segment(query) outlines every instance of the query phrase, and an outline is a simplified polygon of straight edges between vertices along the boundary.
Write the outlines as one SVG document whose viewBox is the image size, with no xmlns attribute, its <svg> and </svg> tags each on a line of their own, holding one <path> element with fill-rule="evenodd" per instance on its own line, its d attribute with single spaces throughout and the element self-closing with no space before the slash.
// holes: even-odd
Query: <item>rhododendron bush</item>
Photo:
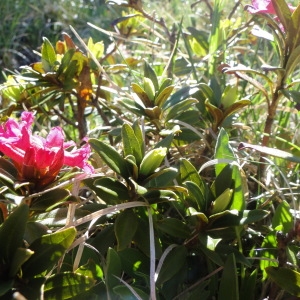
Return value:
<svg viewBox="0 0 300 300">
<path fill-rule="evenodd" d="M 299 154 L 298 135 L 300 36 L 300 5 L 294 1 L 275 0 L 231 1 L 199 1 L 182 6 L 183 19 L 176 14 L 169 17 L 163 9 L 151 14 L 143 1 L 113 1 L 106 1 L 111 11 L 122 12 L 112 23 L 112 28 L 101 28 L 89 22 L 86 26 L 91 31 L 109 36 L 108 40 L 100 41 L 80 36 L 72 26 L 55 44 L 43 37 L 40 53 L 41 59 L 10 73 L 0 87 L 1 105 L 0 142 L 0 299 L 9 299 L 293 299 L 300 298 L 300 281 Z"/>
</svg>

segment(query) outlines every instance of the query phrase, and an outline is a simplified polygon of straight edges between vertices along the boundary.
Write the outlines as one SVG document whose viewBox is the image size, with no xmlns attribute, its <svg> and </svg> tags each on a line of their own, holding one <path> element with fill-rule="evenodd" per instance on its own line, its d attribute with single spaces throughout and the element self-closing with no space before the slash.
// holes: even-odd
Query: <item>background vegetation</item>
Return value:
<svg viewBox="0 0 300 300">
<path fill-rule="evenodd" d="M 0 295 L 5 299 L 20 295 L 34 299 L 150 299 L 205 299 L 292 299 L 300 296 L 299 251 L 300 230 L 299 213 L 299 75 L 298 64 L 300 56 L 299 36 L 300 8 L 292 15 L 284 0 L 273 1 L 278 19 L 266 14 L 254 15 L 244 9 L 251 1 L 118 1 L 47 1 L 1 1 L 0 59 L 2 71 L 0 91 L 2 123 L 10 117 L 17 119 L 25 109 L 36 113 L 34 131 L 43 137 L 53 126 L 62 126 L 67 139 L 82 145 L 87 137 L 92 150 L 90 161 L 96 170 L 94 174 L 85 174 L 77 168 L 63 168 L 55 180 L 41 190 L 32 180 L 20 181 L 17 170 L 4 155 L 0 162 L 1 197 L 0 258 Z"/>
</svg>

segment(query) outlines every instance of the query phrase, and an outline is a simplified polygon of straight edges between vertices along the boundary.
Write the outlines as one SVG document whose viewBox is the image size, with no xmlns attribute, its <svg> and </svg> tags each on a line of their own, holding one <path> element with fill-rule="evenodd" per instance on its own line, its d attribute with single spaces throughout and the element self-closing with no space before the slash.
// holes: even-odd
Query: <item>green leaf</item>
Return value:
<svg viewBox="0 0 300 300">
<path fill-rule="evenodd" d="M 54 48 L 50 42 L 46 37 L 43 37 L 43 42 L 41 52 L 42 56 L 42 60 L 43 68 L 45 71 L 45 72 L 49 72 L 52 71 L 56 61 L 56 53 Z"/>
<path fill-rule="evenodd" d="M 59 299 L 71 299 L 76 296 L 84 292 L 89 290 L 94 284 L 94 279 L 80 274 L 69 272 L 55 274 L 49 277 L 46 281 L 44 288 L 44 298 L 49 300 L 54 299 L 52 300 Z"/>
<path fill-rule="evenodd" d="M 29 249 L 35 252 L 34 253 L 27 262 L 26 261 L 22 268 L 24 278 L 32 277 L 40 274 L 48 269 L 53 267 L 58 260 L 62 257 L 66 250 L 70 247 L 74 240 L 76 236 L 76 231 L 75 227 L 70 227 L 60 231 L 42 236 L 41 238 L 37 239 L 30 245 Z"/>
<path fill-rule="evenodd" d="M 167 148 L 165 147 L 160 147 L 149 151 L 144 157 L 140 165 L 139 175 L 146 177 L 152 174 L 161 164 L 165 157 L 167 153 Z"/>
<path fill-rule="evenodd" d="M 133 91 L 133 92 L 137 94 L 139 98 L 142 102 L 145 107 L 152 107 L 153 105 L 151 100 L 154 100 L 150 98 L 147 92 L 147 91 L 138 84 L 132 82 L 131 87 Z M 153 92 L 152 90 L 150 94 L 151 97 L 151 94 L 154 98 Z M 149 79 L 148 79 L 149 81 L 151 80 Z M 151 89 L 150 88 L 150 87 L 147 88 Z"/>
<path fill-rule="evenodd" d="M 137 166 L 138 164 L 139 166 L 141 162 L 143 157 L 142 149 L 142 145 L 140 143 L 138 138 L 137 138 L 133 129 L 130 125 L 125 123 L 122 127 L 122 136 L 123 146 L 124 156 L 133 155 L 135 158 Z"/>
<path fill-rule="evenodd" d="M 224 115 L 221 109 L 220 109 L 214 105 L 210 103 L 208 99 L 205 102 L 205 106 L 208 112 L 212 117 L 214 122 L 213 121 L 214 130 L 217 130 L 218 126 L 220 125 L 224 118 Z"/>
<path fill-rule="evenodd" d="M 144 151 L 145 143 L 143 133 L 140 125 L 139 124 L 138 120 L 137 120 L 133 123 L 132 127 L 134 131 L 134 133 L 136 137 L 141 148 L 142 156 L 144 155 Z"/>
<path fill-rule="evenodd" d="M 158 81 L 156 74 L 152 68 L 145 59 L 144 62 L 144 77 L 150 79 L 153 85 L 154 89 L 154 95 L 156 90 L 157 91 L 159 90 L 159 86 Z"/>
<path fill-rule="evenodd" d="M 81 265 L 75 272 L 77 274 L 79 274 L 87 277 L 92 278 L 95 280 L 103 280 L 103 273 L 101 267 L 97 264 L 91 259 L 89 259 L 87 263 L 85 265 Z"/>
<path fill-rule="evenodd" d="M 165 147 L 169 150 L 170 147 L 172 143 L 174 138 L 174 134 L 172 133 L 168 135 L 157 143 L 154 148 L 158 148 Z"/>
<path fill-rule="evenodd" d="M 213 221 L 213 227 L 223 227 L 236 226 L 245 225 L 253 223 L 260 221 L 270 214 L 269 213 L 269 212 L 264 210 L 260 210 L 256 209 L 258 210 L 244 210 L 240 211 L 236 210 L 229 210 L 226 214 L 218 215 L 220 214 L 210 216 L 210 223 L 211 225 Z"/>
<path fill-rule="evenodd" d="M 0 285 L 0 296 L 4 296 L 7 293 L 13 288 L 14 284 L 14 279 L 10 279 L 12 280 L 1 280 Z M 3 297 L 3 299 L 8 299 L 7 297 L 5 298 Z"/>
<path fill-rule="evenodd" d="M 287 80 L 290 75 L 292 75 L 292 74 L 297 66 L 298 66 L 299 62 L 300 54 L 300 45 L 298 45 L 291 53 L 288 58 L 285 68 L 286 70 L 285 74 L 285 78 L 283 79 Z"/>
<path fill-rule="evenodd" d="M 91 146 L 96 152 L 110 168 L 125 179 L 126 179 L 131 176 L 130 175 L 128 169 L 128 164 L 124 158 L 111 146 L 106 144 L 103 142 L 96 139 L 89 139 L 89 143 Z"/>
<path fill-rule="evenodd" d="M 164 218 L 156 223 L 157 228 L 163 232 L 171 236 L 185 239 L 189 237 L 191 233 L 189 227 L 184 223 L 178 219 L 172 218 Z"/>
<path fill-rule="evenodd" d="M 142 252 L 135 248 L 127 248 L 122 251 L 118 252 L 119 256 L 121 260 L 122 266 L 123 271 L 130 276 L 133 277 L 139 276 L 139 274 L 143 274 L 148 275 L 150 266 L 149 265 L 149 258 L 144 254 Z"/>
<path fill-rule="evenodd" d="M 4 222 L 0 228 L 0 239 L 1 243 L 0 252 L 0 261 L 8 263 L 14 258 L 15 252 L 18 248 L 22 246 L 26 225 L 28 219 L 29 213 L 29 207 L 25 204 L 21 204 L 12 212 Z"/>
<path fill-rule="evenodd" d="M 223 104 L 224 109 L 226 109 L 234 104 L 237 99 L 238 95 L 237 85 L 231 86 L 232 85 L 227 85 L 224 90 L 222 95 L 221 102 L 222 106 Z"/>
<path fill-rule="evenodd" d="M 240 293 L 240 299 L 247 300 L 251 300 L 255 299 L 256 289 L 257 279 L 257 275 L 258 273 L 256 268 L 250 275 L 246 275 L 243 279 L 242 281 L 242 285 Z"/>
<path fill-rule="evenodd" d="M 299 46 L 300 38 L 300 33 L 298 29 L 299 29 L 300 17 L 300 6 L 298 5 L 292 14 L 291 19 L 292 17 L 292 21 L 293 27 L 290 29 L 293 29 L 289 32 L 291 40 L 292 40 L 293 48 L 293 49 Z"/>
<path fill-rule="evenodd" d="M 202 180 L 198 172 L 194 166 L 192 165 L 190 161 L 184 158 L 181 158 L 179 162 L 179 172 L 181 179 L 182 183 L 184 183 L 186 181 L 191 181 L 195 183 L 197 185 L 201 187 L 203 184 Z"/>
<path fill-rule="evenodd" d="M 156 172 L 149 176 L 148 175 L 147 179 L 143 182 L 147 184 L 145 186 L 146 188 L 153 187 L 165 187 L 169 185 L 175 179 L 178 174 L 178 170 L 175 168 L 169 167 L 171 168 L 165 168 Z"/>
<path fill-rule="evenodd" d="M 119 279 L 115 277 L 121 277 L 121 273 L 122 271 L 121 266 L 121 262 L 117 252 L 113 249 L 109 248 L 107 252 L 106 263 L 105 275 L 106 285 L 108 289 L 108 293 L 109 291 L 111 294 L 112 289 L 120 283 Z"/>
<path fill-rule="evenodd" d="M 234 154 L 233 150 L 230 145 L 229 142 L 229 138 L 224 128 L 221 128 L 218 136 L 217 141 L 215 153 L 214 157 L 216 158 L 214 159 L 229 159 L 236 160 Z M 216 177 L 220 174 L 224 167 L 226 167 L 227 163 L 219 163 L 215 165 Z"/>
<path fill-rule="evenodd" d="M 290 211 L 290 207 L 288 203 L 284 200 L 278 205 L 278 206 L 272 219 L 272 228 L 274 228 L 274 230 L 277 226 L 282 225 L 282 230 L 284 233 L 288 233 L 293 228 L 294 224 L 294 219 Z"/>
<path fill-rule="evenodd" d="M 154 100 L 155 96 L 155 88 L 152 81 L 150 81 L 152 80 L 146 77 L 144 77 L 144 90 L 148 98 L 151 102 L 151 107 L 154 105 L 152 104 Z"/>
<path fill-rule="evenodd" d="M 29 249 L 18 247 L 20 248 L 15 249 L 14 256 L 12 259 L 8 276 L 11 278 L 15 276 L 18 272 L 23 264 L 24 263 L 32 256 L 34 252 Z"/>
<path fill-rule="evenodd" d="M 169 86 L 168 86 L 165 88 L 160 92 L 159 93 L 155 99 L 154 102 L 155 105 L 161 108 L 169 97 L 174 89 L 175 86 L 173 85 Z"/>
<path fill-rule="evenodd" d="M 202 191 L 199 186 L 195 182 L 189 181 L 185 181 L 184 184 L 188 190 L 188 194 L 189 196 L 197 206 L 195 208 L 199 211 L 206 211 L 207 209 L 207 204 L 208 204 L 204 196 Z"/>
<path fill-rule="evenodd" d="M 223 117 L 224 119 L 236 113 L 243 108 L 250 105 L 251 103 L 251 101 L 249 100 L 239 100 L 241 101 L 237 101 L 225 109 Z"/>
<path fill-rule="evenodd" d="M 232 182 L 233 184 L 232 178 L 232 174 L 233 170 L 232 165 L 228 164 L 227 164 L 217 176 L 211 187 L 211 189 L 215 192 L 215 196 L 217 197 L 221 195 L 225 190 L 232 187 Z"/>
<path fill-rule="evenodd" d="M 171 107 L 166 116 L 166 121 L 168 121 L 174 118 L 180 114 L 182 112 L 186 111 L 194 106 L 192 105 L 198 103 L 198 100 L 194 99 L 186 99 L 178 103 Z"/>
<path fill-rule="evenodd" d="M 291 22 L 291 13 L 290 9 L 285 1 L 286 0 L 271 0 L 277 15 L 284 28 L 286 32 L 289 32 L 290 29 L 289 26 Z"/>
<path fill-rule="evenodd" d="M 149 299 L 149 295 L 140 289 L 132 286 L 131 284 L 130 287 L 132 289 L 129 289 L 129 287 L 122 285 L 120 285 L 115 287 L 114 286 L 113 290 L 116 294 L 120 296 L 120 299 L 133 300 L 137 300 L 137 298 L 133 293 L 133 291 L 137 294 L 139 298 L 143 300 L 147 300 Z"/>
<path fill-rule="evenodd" d="M 158 275 L 157 281 L 156 282 L 157 286 L 159 286 L 170 279 L 177 274 L 177 273 L 186 262 L 187 251 L 185 247 L 183 246 L 179 246 L 174 248 L 173 248 L 168 254 L 163 262 L 162 267 Z"/>
<path fill-rule="evenodd" d="M 177 199 L 177 196 L 173 191 L 164 189 L 165 190 L 159 189 L 155 189 L 151 190 L 147 190 L 149 191 L 147 192 L 140 197 L 142 199 L 146 199 L 149 204 L 151 204 L 168 201 Z"/>
<path fill-rule="evenodd" d="M 268 275 L 271 279 L 273 281 L 280 287 L 292 295 L 298 297 L 300 297 L 300 273 L 294 270 L 286 268 L 280 267 L 273 267 L 271 266 L 265 269 Z"/>
<path fill-rule="evenodd" d="M 123 98 L 119 103 L 131 112 L 139 116 L 143 116 L 145 112 L 145 107 L 144 107 L 138 103 L 138 102 L 128 98 Z"/>
<path fill-rule="evenodd" d="M 69 191 L 65 189 L 61 189 L 57 188 L 57 189 L 47 192 L 36 198 L 34 198 L 31 204 L 31 210 L 44 212 L 45 211 L 49 211 L 53 209 L 57 206 L 65 202 L 66 202 L 67 198 L 71 195 Z"/>
<path fill-rule="evenodd" d="M 218 294 L 218 299 L 235 300 L 239 299 L 238 284 L 238 278 L 237 274 L 238 274 L 236 266 L 236 262 L 234 254 L 232 253 L 233 254 L 229 254 L 224 266 L 223 272 L 220 284 L 220 286 Z"/>
<path fill-rule="evenodd" d="M 113 178 L 107 177 L 106 177 L 95 180 L 94 185 L 97 189 L 95 191 L 100 198 L 105 202 L 108 204 L 118 204 L 122 202 L 122 201 L 129 200 L 130 196 L 127 187 L 119 181 Z"/>
<path fill-rule="evenodd" d="M 211 213 L 212 215 L 218 213 L 219 213 L 227 209 L 231 201 L 233 193 L 233 190 L 228 188 L 213 202 L 212 207 Z"/>
<path fill-rule="evenodd" d="M 199 87 L 196 85 L 194 86 L 187 86 L 182 88 L 173 94 L 172 96 L 168 98 L 164 105 L 162 106 L 163 110 L 165 110 L 186 99 L 189 98 L 193 97 L 194 94 L 199 91 Z"/>
<path fill-rule="evenodd" d="M 128 247 L 132 241 L 133 237 L 135 234 L 137 229 L 138 223 L 137 217 L 133 211 L 132 209 L 127 209 L 120 213 L 116 219 L 114 226 L 116 236 L 118 244 L 117 246 L 117 250 L 120 251 Z"/>
<path fill-rule="evenodd" d="M 277 256 L 277 243 L 276 234 L 274 231 L 266 235 L 261 246 L 261 250 L 259 254 L 260 259 L 261 258 L 267 258 L 265 259 L 261 259 L 259 265 L 260 263 L 260 268 L 263 273 L 263 278 L 261 279 L 265 280 L 267 278 L 267 274 L 266 271 L 268 267 L 273 266 L 277 267 L 278 265 Z"/>
</svg>

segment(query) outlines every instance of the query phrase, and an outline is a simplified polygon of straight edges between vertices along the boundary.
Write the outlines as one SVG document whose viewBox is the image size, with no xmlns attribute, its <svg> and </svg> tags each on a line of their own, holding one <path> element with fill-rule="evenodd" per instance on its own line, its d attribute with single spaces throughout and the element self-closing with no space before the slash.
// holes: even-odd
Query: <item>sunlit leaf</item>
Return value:
<svg viewBox="0 0 300 300">
<path fill-rule="evenodd" d="M 44 295 L 45 299 L 71 299 L 76 296 L 90 289 L 94 284 L 94 279 L 80 274 L 68 272 L 63 272 L 65 273 L 60 273 L 51 275 L 46 281 L 44 288 Z"/>
<path fill-rule="evenodd" d="M 297 297 L 300 297 L 300 273 L 294 270 L 286 268 L 280 267 L 271 267 L 271 266 L 265 269 L 269 277 L 280 287 L 284 290 L 293 295 Z"/>
</svg>

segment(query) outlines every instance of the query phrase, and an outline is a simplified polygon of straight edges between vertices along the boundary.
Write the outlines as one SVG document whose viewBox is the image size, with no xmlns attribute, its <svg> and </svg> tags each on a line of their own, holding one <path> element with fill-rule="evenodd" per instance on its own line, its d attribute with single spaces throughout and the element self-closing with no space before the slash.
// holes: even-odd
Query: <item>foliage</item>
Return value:
<svg viewBox="0 0 300 300">
<path fill-rule="evenodd" d="M 109 38 L 101 40 L 84 36 L 71 26 L 70 33 L 62 33 L 62 40 L 43 38 L 40 50 L 40 59 L 22 67 L 18 73 L 8 75 L 0 88 L 1 95 L 0 170 L 0 298 L 7 299 L 22 296 L 28 299 L 183 299 L 226 299 L 283 299 L 300 296 L 299 249 L 300 231 L 298 191 L 299 148 L 297 142 L 298 73 L 300 5 L 293 7 L 282 0 L 227 3 L 221 0 L 196 2 L 191 5 L 189 18 L 176 19 L 171 15 L 152 15 L 143 1 L 122 1 L 112 0 L 105 6 L 119 14 L 112 23 L 114 30 L 88 23 L 92 31 Z M 197 13 L 206 21 L 199 23 Z M 64 142 L 62 131 L 68 140 L 77 142 Z"/>
</svg>

